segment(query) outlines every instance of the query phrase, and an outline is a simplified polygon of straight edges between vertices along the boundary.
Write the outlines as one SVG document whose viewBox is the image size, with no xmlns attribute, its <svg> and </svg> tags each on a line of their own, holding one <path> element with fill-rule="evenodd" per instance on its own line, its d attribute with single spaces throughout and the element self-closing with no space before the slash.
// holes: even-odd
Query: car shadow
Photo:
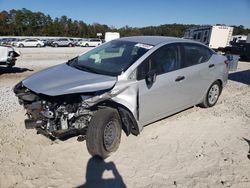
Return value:
<svg viewBox="0 0 250 188">
<path fill-rule="evenodd" d="M 242 138 L 248 143 L 249 147 L 249 150 L 247 156 L 247 157 L 250 161 L 250 140 L 249 140 L 245 138 Z"/>
<path fill-rule="evenodd" d="M 98 157 L 94 157 L 90 158 L 87 165 L 86 174 L 86 182 L 82 185 L 78 186 L 78 188 L 108 188 L 112 187 L 119 188 L 126 188 L 126 186 L 114 163 L 112 162 L 106 162 L 102 159 Z M 103 179 L 102 177 L 105 170 L 110 171 L 113 173 L 114 178 Z"/>
<path fill-rule="evenodd" d="M 31 69 L 26 68 L 14 67 L 0 67 L 0 75 L 4 74 L 17 73 L 22 73 L 28 71 L 34 71 Z"/>
<path fill-rule="evenodd" d="M 235 81 L 240 82 L 244 84 L 250 85 L 250 69 L 248 70 L 246 70 L 238 72 L 230 73 L 228 77 L 229 79 Z"/>
</svg>

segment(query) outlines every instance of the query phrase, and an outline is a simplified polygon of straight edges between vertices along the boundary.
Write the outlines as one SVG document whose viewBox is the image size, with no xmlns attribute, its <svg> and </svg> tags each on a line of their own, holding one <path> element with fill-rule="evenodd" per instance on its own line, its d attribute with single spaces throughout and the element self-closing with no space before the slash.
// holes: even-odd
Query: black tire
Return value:
<svg viewBox="0 0 250 188">
<path fill-rule="evenodd" d="M 89 47 L 89 44 L 87 43 L 86 42 L 85 47 Z"/>
<path fill-rule="evenodd" d="M 19 44 L 19 48 L 20 46 L 21 48 L 25 46 L 23 44 Z"/>
<path fill-rule="evenodd" d="M 70 47 L 74 46 L 70 43 L 67 45 Z"/>
<path fill-rule="evenodd" d="M 87 132 L 86 139 L 86 143 L 88 151 L 92 156 L 98 156 L 104 159 L 108 157 L 111 153 L 116 151 L 118 148 L 120 143 L 121 135 L 121 122 L 119 114 L 117 110 L 110 108 L 105 108 L 103 109 L 99 109 L 94 115 L 90 122 Z"/>
<path fill-rule="evenodd" d="M 55 42 L 54 47 L 58 47 L 58 44 L 56 43 Z"/>
<path fill-rule="evenodd" d="M 222 91 L 222 87 L 219 81 L 215 81 L 209 88 L 204 99 L 203 98 L 203 102 L 198 105 L 203 108 L 208 108 L 214 106 L 217 102 Z M 211 94 L 211 92 L 214 92 L 214 94 Z"/>
<path fill-rule="evenodd" d="M 41 46 L 41 44 L 37 44 L 36 47 L 40 48 Z"/>
</svg>

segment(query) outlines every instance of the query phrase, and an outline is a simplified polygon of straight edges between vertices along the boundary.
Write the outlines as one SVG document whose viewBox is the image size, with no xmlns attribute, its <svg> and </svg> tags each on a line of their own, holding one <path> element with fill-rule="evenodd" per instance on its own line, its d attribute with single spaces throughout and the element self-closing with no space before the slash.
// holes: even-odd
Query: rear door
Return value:
<svg viewBox="0 0 250 188">
<path fill-rule="evenodd" d="M 182 70 L 185 77 L 185 85 L 183 85 L 183 93 L 186 97 L 186 105 L 196 105 L 203 97 L 211 83 L 215 80 L 215 76 L 216 72 L 214 70 L 216 65 L 212 62 L 211 61 L 210 59 L 213 53 L 210 49 L 202 45 L 194 43 L 183 43 L 182 45 L 183 49 L 182 51 L 183 61 Z"/>
</svg>

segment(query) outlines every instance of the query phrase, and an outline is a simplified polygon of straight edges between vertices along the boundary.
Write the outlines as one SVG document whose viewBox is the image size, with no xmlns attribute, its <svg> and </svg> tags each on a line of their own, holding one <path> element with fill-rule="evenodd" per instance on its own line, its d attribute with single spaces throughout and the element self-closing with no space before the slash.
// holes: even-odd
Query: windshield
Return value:
<svg viewBox="0 0 250 188">
<path fill-rule="evenodd" d="M 81 70 L 92 72 L 99 74 L 114 76 L 120 75 L 123 72 L 132 64 L 144 54 L 154 46 L 134 42 L 115 40 L 113 40 L 102 45 L 80 56 L 69 64 L 71 66 Z"/>
</svg>

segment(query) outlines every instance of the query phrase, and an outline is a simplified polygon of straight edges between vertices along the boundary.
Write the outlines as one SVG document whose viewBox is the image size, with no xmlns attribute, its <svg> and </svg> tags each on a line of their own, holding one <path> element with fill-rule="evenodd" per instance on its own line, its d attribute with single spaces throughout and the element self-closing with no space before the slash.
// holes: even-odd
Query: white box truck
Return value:
<svg viewBox="0 0 250 188">
<path fill-rule="evenodd" d="M 211 48 L 214 49 L 220 49 L 230 45 L 230 42 L 232 37 L 233 31 L 233 27 L 222 25 L 218 25 L 212 26 L 208 25 L 206 26 L 202 26 L 194 27 L 190 29 L 186 30 L 185 35 L 184 33 L 184 38 L 192 39 L 193 40 L 198 41 L 205 44 Z"/>
<path fill-rule="evenodd" d="M 105 42 L 108 42 L 115 39 L 120 38 L 120 33 L 118 32 L 105 32 L 105 39 L 104 37 Z"/>
</svg>

